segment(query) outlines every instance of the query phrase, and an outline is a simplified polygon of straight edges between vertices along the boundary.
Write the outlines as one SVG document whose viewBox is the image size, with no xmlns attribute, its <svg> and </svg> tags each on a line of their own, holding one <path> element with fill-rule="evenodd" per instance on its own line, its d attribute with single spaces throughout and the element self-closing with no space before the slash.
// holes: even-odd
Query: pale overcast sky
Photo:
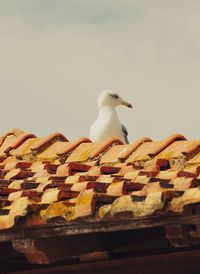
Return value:
<svg viewBox="0 0 200 274">
<path fill-rule="evenodd" d="M 33 132 L 41 136 L 57 131 L 64 133 L 69 139 L 75 139 L 81 136 L 88 136 L 91 123 L 96 119 L 97 113 L 96 101 L 100 92 L 105 89 L 111 89 L 118 92 L 124 99 L 134 104 L 134 110 L 119 107 L 118 112 L 121 120 L 128 128 L 130 142 L 141 136 L 146 136 L 156 139 L 165 138 L 175 132 L 179 132 L 190 138 L 200 138 L 200 112 L 199 108 L 200 94 L 200 0 L 66 0 L 0 0 L 0 89 L 1 101 L 0 114 L 1 120 L 0 133 L 4 132 L 10 128 L 16 127 Z"/>
</svg>

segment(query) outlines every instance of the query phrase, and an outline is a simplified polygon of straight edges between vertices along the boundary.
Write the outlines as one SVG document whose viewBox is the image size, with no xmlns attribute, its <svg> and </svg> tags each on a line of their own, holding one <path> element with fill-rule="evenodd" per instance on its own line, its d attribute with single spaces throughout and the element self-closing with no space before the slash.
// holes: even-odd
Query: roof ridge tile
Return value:
<svg viewBox="0 0 200 274">
<path fill-rule="evenodd" d="M 102 144 L 99 146 L 91 153 L 90 158 L 91 159 L 93 159 L 100 155 L 102 153 L 109 149 L 111 147 L 115 145 L 124 145 L 124 143 L 118 138 L 117 138 L 113 137 L 115 138 L 110 138 L 107 140 L 99 144 Z"/>
<path fill-rule="evenodd" d="M 129 144 L 129 145 L 125 151 L 122 151 L 122 152 L 119 156 L 118 158 L 122 160 L 122 159 L 124 160 L 128 158 L 130 154 L 131 154 L 140 146 L 144 143 L 148 142 L 152 142 L 153 140 L 147 137 L 142 137 L 138 139 L 134 142 L 135 143 Z"/>
<path fill-rule="evenodd" d="M 35 145 L 32 145 L 34 146 L 30 149 L 32 150 L 34 154 L 37 154 L 42 152 L 53 143 L 56 141 L 59 141 L 68 142 L 68 140 L 62 133 L 58 132 L 54 132 L 43 138 Z"/>
<path fill-rule="evenodd" d="M 21 135 L 20 135 L 13 144 L 4 151 L 5 153 L 9 153 L 11 151 L 9 150 L 16 149 L 28 139 L 31 138 L 37 138 L 35 137 L 37 136 L 32 133 L 25 133 Z"/>
</svg>

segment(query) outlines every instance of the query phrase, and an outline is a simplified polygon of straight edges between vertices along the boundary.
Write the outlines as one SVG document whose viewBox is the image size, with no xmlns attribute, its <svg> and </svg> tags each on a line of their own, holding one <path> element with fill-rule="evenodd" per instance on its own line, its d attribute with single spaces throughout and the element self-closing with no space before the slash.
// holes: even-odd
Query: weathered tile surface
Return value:
<svg viewBox="0 0 200 274">
<path fill-rule="evenodd" d="M 119 216 L 128 216 L 132 218 L 145 217 L 158 214 L 179 213 L 183 211 L 184 206 L 200 202 L 200 140 L 187 140 L 181 134 L 175 134 L 161 141 L 153 141 L 147 137 L 139 139 L 129 145 L 122 144 L 118 139 L 112 138 L 103 143 L 93 143 L 87 138 L 81 138 L 75 141 L 70 141 L 62 134 L 57 132 L 44 137 L 38 137 L 31 133 L 26 133 L 17 129 L 13 129 L 4 134 L 0 139 L 0 229 L 11 228 L 23 224 L 24 226 L 29 225 L 46 224 L 57 219 L 67 222 L 74 220 L 78 221 L 82 219 L 86 221 L 91 219 L 97 222 L 105 218 L 115 218 Z"/>
</svg>

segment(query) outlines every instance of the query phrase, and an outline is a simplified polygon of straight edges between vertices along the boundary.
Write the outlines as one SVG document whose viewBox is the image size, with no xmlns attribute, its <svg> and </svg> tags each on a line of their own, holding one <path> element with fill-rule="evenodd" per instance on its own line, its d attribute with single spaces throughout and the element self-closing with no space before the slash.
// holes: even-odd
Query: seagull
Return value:
<svg viewBox="0 0 200 274">
<path fill-rule="evenodd" d="M 123 142 L 128 144 L 128 132 L 125 126 L 121 124 L 119 120 L 118 115 L 115 108 L 120 105 L 123 105 L 129 108 L 132 108 L 132 104 L 129 103 L 125 101 L 116 93 L 112 91 L 108 90 L 104 90 L 100 95 L 98 99 L 98 106 L 99 112 L 98 116 L 96 120 L 92 125 L 90 129 L 90 139 L 94 142 L 98 142 L 96 143 L 102 142 L 106 140 L 111 137 L 117 137 Z"/>
</svg>

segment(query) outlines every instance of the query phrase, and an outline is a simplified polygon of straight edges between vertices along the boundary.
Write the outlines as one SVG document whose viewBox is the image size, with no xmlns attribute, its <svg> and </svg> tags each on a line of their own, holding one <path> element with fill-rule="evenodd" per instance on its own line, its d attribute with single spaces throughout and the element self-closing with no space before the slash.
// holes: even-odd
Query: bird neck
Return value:
<svg viewBox="0 0 200 274">
<path fill-rule="evenodd" d="M 107 114 L 117 115 L 115 107 L 107 105 L 106 105 L 102 107 L 99 107 L 99 115 L 109 115 Z"/>
</svg>

